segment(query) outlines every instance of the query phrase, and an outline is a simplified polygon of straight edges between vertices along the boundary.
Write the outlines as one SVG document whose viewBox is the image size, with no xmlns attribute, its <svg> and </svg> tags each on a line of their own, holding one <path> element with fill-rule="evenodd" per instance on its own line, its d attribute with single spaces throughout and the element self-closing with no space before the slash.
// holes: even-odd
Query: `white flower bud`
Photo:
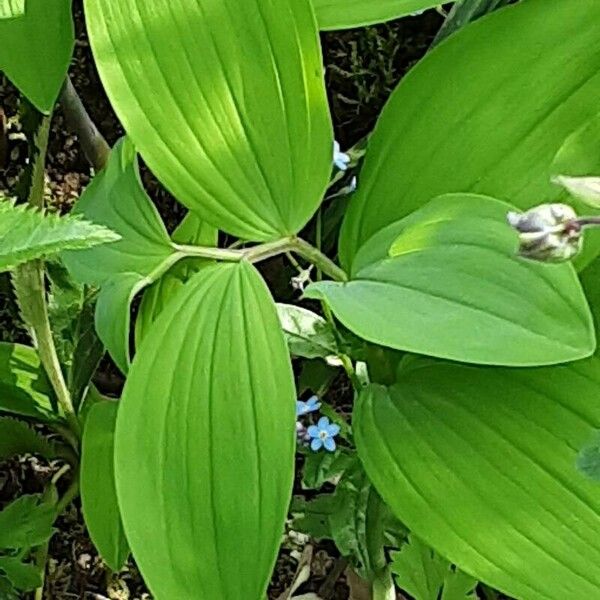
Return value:
<svg viewBox="0 0 600 600">
<path fill-rule="evenodd" d="M 524 213 L 508 212 L 507 217 L 508 222 L 519 234 L 520 247 L 519 251 L 522 256 L 534 260 L 549 262 L 561 262 L 571 259 L 580 251 L 582 243 L 582 228 L 572 207 L 564 204 L 544 204 L 533 208 Z"/>
</svg>

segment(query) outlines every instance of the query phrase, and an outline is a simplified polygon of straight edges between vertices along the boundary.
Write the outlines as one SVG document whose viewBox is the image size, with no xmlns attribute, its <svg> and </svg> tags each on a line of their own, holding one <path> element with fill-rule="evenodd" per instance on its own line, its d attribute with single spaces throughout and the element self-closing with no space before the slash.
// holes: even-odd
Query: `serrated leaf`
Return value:
<svg viewBox="0 0 600 600">
<path fill-rule="evenodd" d="M 277 309 L 281 325 L 287 341 L 289 350 L 292 355 L 308 358 L 325 358 L 338 353 L 337 343 L 332 328 L 322 317 L 311 311 L 301 307 L 289 304 L 277 303 Z"/>
<path fill-rule="evenodd" d="M 17 499 L 3 508 L 0 512 L 0 549 L 27 549 L 45 542 L 53 535 L 52 525 L 56 517 L 55 507 L 49 502 L 45 501 L 41 495 L 26 495 Z"/>
<path fill-rule="evenodd" d="M 331 173 L 333 141 L 317 27 L 310 0 L 201 0 L 173 4 L 172 0 L 156 0 L 150 3 L 133 0 L 89 0 L 85 3 L 88 32 L 98 68 L 111 103 L 146 163 L 178 200 L 217 228 L 247 240 L 264 241 L 296 233 L 306 224 L 321 202 Z"/>
<path fill-rule="evenodd" d="M 51 459 L 61 455 L 60 447 L 56 444 L 44 438 L 25 423 L 11 418 L 0 417 L 0 461 L 13 456 L 28 453 L 41 455 L 47 459 Z"/>
<path fill-rule="evenodd" d="M 211 261 L 199 258 L 188 258 L 180 261 L 172 267 L 157 281 L 145 290 L 138 312 L 135 327 L 136 346 L 140 345 L 142 340 L 148 332 L 152 324 L 174 296 L 178 289 L 195 273 L 204 266 L 209 265 Z M 212 226 L 203 221 L 195 213 L 189 212 L 173 233 L 172 238 L 173 242 L 180 244 L 193 244 L 203 246 L 217 246 L 218 238 L 218 231 Z"/>
<path fill-rule="evenodd" d="M 355 459 L 354 456 L 338 448 L 334 453 L 328 452 L 312 452 L 307 455 L 304 461 L 302 483 L 303 487 L 307 489 L 319 489 L 327 481 L 333 478 L 338 477 L 350 466 Z"/>
<path fill-rule="evenodd" d="M 0 556 L 0 573 L 4 573 L 6 577 L 12 584 L 16 588 L 22 591 L 31 591 L 42 585 L 42 568 L 34 564 L 24 562 L 18 557 L 4 556 Z"/>
<path fill-rule="evenodd" d="M 6 412 L 34 418 L 43 421 L 55 420 L 57 416 L 53 409 L 54 394 L 45 372 L 40 363 L 39 357 L 35 349 L 24 345 L 0 342 L 0 412 Z"/>
<path fill-rule="evenodd" d="M 0 0 L 0 19 L 7 19 L 22 16 L 25 12 L 25 0 Z"/>
<path fill-rule="evenodd" d="M 371 342 L 392 348 L 465 362 L 514 366 L 530 366 L 559 363 L 586 357 L 593 353 L 596 344 L 591 314 L 575 271 L 570 264 L 548 265 L 525 260 L 518 256 L 518 236 L 505 222 L 510 205 L 487 197 L 470 194 L 449 194 L 433 200 L 409 216 L 383 229 L 361 248 L 355 259 L 350 281 L 346 283 L 327 281 L 310 284 L 305 293 L 306 297 L 326 299 L 338 319 L 354 333 Z"/>
<path fill-rule="evenodd" d="M 440 5 L 439 0 L 331 0 L 312 0 L 320 30 L 334 30 L 351 28 L 380 23 L 402 17 L 418 14 L 424 10 Z"/>
<path fill-rule="evenodd" d="M 27 0 L 25 15 L 14 19 L 0 19 L 0 38 L 2 42 L 0 50 L 0 68 L 12 82 L 41 112 L 49 113 L 54 105 L 66 76 L 74 44 L 74 29 L 71 11 L 71 0 Z M 19 0 L 7 0 L 14 6 L 18 6 Z"/>
<path fill-rule="evenodd" d="M 600 585 L 600 541 L 597 535 L 600 524 L 600 486 L 584 477 L 575 467 L 577 453 L 600 427 L 600 405 L 597 400 L 600 383 L 600 359 L 596 358 L 551 368 L 525 369 L 483 368 L 416 358 L 409 370 L 400 369 L 398 383 L 391 387 L 370 386 L 361 395 L 353 416 L 353 430 L 358 452 L 371 481 L 396 515 L 421 539 L 462 570 L 510 596 L 525 600 L 558 600 L 593 597 Z"/>
<path fill-rule="evenodd" d="M 476 580 L 455 568 L 446 560 L 425 544 L 414 536 L 410 536 L 400 551 L 392 554 L 391 570 L 394 574 L 399 587 L 406 591 L 417 600 L 477 600 L 474 589 L 477 584 Z"/>
<path fill-rule="evenodd" d="M 12 202 L 0 199 L 0 271 L 8 271 L 23 263 L 69 249 L 83 249 L 117 240 L 119 236 L 105 227 L 88 222 L 79 217 L 69 215 L 61 216 L 49 213 L 45 214 L 26 205 L 16 205 Z"/>
<path fill-rule="evenodd" d="M 176 253 L 156 208 L 148 197 L 141 184 L 135 150 L 129 139 L 122 139 L 112 150 L 107 166 L 91 183 L 75 206 L 74 211 L 109 227 L 121 235 L 121 240 L 117 243 L 76 253 L 69 252 L 63 253 L 63 259 L 74 278 L 80 282 L 102 287 L 97 302 L 95 319 L 98 335 L 119 368 L 126 374 L 130 359 L 129 346 L 130 304 L 136 294 L 159 278 L 173 264 L 181 257 Z"/>
<path fill-rule="evenodd" d="M 293 481 L 295 438 L 295 395 L 291 365 L 271 296 L 254 267 L 244 263 L 211 265 L 192 277 L 156 321 L 134 358 L 122 397 L 117 420 L 115 452 L 117 494 L 125 530 L 132 552 L 153 594 L 159 598 L 193 598 L 199 594 L 212 600 L 262 599 L 278 552 Z"/>
<path fill-rule="evenodd" d="M 545 202 L 557 202 L 567 198 L 567 193 L 551 183 L 551 165 L 555 155 L 567 136 L 599 112 L 595 99 L 600 93 L 600 54 L 597 50 L 597 33 L 595 25 L 600 19 L 600 4 L 594 0 L 528 0 L 500 10 L 463 28 L 431 52 L 410 71 L 391 96 L 371 136 L 357 191 L 351 198 L 340 238 L 340 259 L 348 269 L 360 247 L 379 230 L 411 213 L 436 196 L 450 192 L 472 192 L 497 197 L 523 209 Z M 594 156 L 600 168 L 600 153 Z M 565 63 L 564 56 L 576 57 Z"/>
<path fill-rule="evenodd" d="M 118 402 L 99 402 L 90 409 L 85 424 L 82 446 L 81 473 L 81 492 L 82 506 L 85 522 L 93 542 L 103 559 L 113 571 L 119 571 L 123 566 L 129 554 L 129 549 L 123 528 L 116 494 L 114 468 L 114 430 L 116 422 L 118 406 Z"/>
</svg>

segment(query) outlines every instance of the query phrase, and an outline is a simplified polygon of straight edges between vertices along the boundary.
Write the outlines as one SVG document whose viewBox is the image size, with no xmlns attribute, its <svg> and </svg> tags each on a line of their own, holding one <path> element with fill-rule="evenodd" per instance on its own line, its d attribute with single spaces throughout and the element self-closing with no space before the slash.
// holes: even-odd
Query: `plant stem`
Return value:
<svg viewBox="0 0 600 600">
<path fill-rule="evenodd" d="M 15 273 L 15 279 L 18 283 L 21 308 L 25 319 L 32 330 L 40 358 L 60 405 L 74 433 L 79 436 L 81 430 L 61 367 L 50 327 L 46 294 L 43 261 L 35 260 L 19 266 Z M 34 149 L 35 155 L 32 159 L 32 171 L 28 203 L 37 208 L 43 208 L 44 200 L 45 162 L 51 116 L 44 116 L 34 137 Z"/>
<path fill-rule="evenodd" d="M 290 236 L 272 242 L 268 242 L 244 249 L 221 248 L 174 244 L 173 246 L 176 250 L 184 255 L 231 262 L 238 262 L 242 260 L 247 260 L 252 263 L 256 263 L 286 252 L 294 252 L 313 264 L 324 273 L 336 281 L 347 281 L 348 277 L 346 273 L 322 252 L 307 242 L 298 237 Z"/>
<path fill-rule="evenodd" d="M 76 134 L 86 158 L 96 171 L 103 169 L 107 162 L 110 152 L 110 147 L 90 117 L 73 85 L 71 79 L 67 76 L 61 92 L 59 101 L 64 112 L 67 123 L 72 132 Z"/>
</svg>

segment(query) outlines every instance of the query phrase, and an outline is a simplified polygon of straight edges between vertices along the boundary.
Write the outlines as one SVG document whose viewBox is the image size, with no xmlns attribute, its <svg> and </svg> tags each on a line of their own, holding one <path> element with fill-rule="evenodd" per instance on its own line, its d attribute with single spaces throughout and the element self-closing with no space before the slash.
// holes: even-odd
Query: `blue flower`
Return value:
<svg viewBox="0 0 600 600">
<path fill-rule="evenodd" d="M 306 401 L 297 400 L 296 407 L 296 416 L 302 416 L 312 412 L 316 411 L 320 408 L 321 404 L 315 394 Z"/>
<path fill-rule="evenodd" d="M 336 444 L 334 437 L 340 432 L 340 427 L 336 424 L 331 424 L 327 417 L 321 417 L 316 425 L 308 427 L 307 432 L 311 439 L 311 443 L 310 446 L 313 451 L 318 451 L 323 447 L 328 451 L 333 452 L 336 448 Z"/>
<path fill-rule="evenodd" d="M 338 169 L 342 171 L 346 171 L 351 160 L 350 156 L 348 154 L 341 152 L 340 144 L 336 141 L 334 141 L 333 161 L 335 165 Z"/>
</svg>

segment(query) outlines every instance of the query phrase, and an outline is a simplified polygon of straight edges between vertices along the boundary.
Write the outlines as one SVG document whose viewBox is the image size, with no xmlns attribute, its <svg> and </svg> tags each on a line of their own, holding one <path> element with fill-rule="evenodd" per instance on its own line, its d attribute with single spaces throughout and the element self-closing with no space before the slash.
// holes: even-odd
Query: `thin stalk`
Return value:
<svg viewBox="0 0 600 600">
<path fill-rule="evenodd" d="M 304 240 L 293 236 L 282 238 L 272 242 L 268 242 L 244 249 L 219 248 L 189 245 L 173 244 L 174 248 L 183 255 L 230 262 L 238 262 L 242 260 L 247 260 L 253 264 L 287 252 L 294 252 L 313 264 L 323 272 L 336 281 L 348 281 L 348 275 L 330 259 L 319 250 Z"/>
<path fill-rule="evenodd" d="M 299 238 L 295 238 L 292 250 L 313 264 L 325 274 L 332 278 L 333 280 L 343 282 L 348 281 L 348 277 L 345 271 L 342 269 L 318 249 L 311 245 L 307 242 Z"/>
<path fill-rule="evenodd" d="M 574 222 L 581 227 L 594 226 L 600 226 L 600 217 L 595 217 L 589 216 L 591 217 L 583 217 L 575 219 Z"/>
<path fill-rule="evenodd" d="M 67 76 L 61 92 L 59 101 L 65 115 L 66 120 L 69 127 L 77 136 L 83 151 L 89 163 L 93 166 L 96 171 L 102 170 L 107 163 L 111 148 L 89 115 L 72 83 L 71 79 Z"/>
<path fill-rule="evenodd" d="M 315 245 L 318 250 L 322 252 L 322 209 L 323 208 L 319 207 L 316 218 L 315 237 Z M 320 268 L 317 268 L 316 277 L 317 281 L 320 281 L 322 278 L 322 272 Z"/>
<path fill-rule="evenodd" d="M 61 367 L 50 326 L 46 294 L 43 262 L 39 260 L 34 260 L 19 267 L 16 275 L 22 291 L 27 296 L 22 299 L 22 307 L 29 325 L 33 332 L 41 362 L 44 367 L 59 403 L 74 433 L 79 437 L 81 430 Z M 34 136 L 34 149 L 36 154 L 33 158 L 30 189 L 28 197 L 28 204 L 43 209 L 44 201 L 45 161 L 48 142 L 51 116 L 44 116 L 38 130 Z"/>
</svg>

